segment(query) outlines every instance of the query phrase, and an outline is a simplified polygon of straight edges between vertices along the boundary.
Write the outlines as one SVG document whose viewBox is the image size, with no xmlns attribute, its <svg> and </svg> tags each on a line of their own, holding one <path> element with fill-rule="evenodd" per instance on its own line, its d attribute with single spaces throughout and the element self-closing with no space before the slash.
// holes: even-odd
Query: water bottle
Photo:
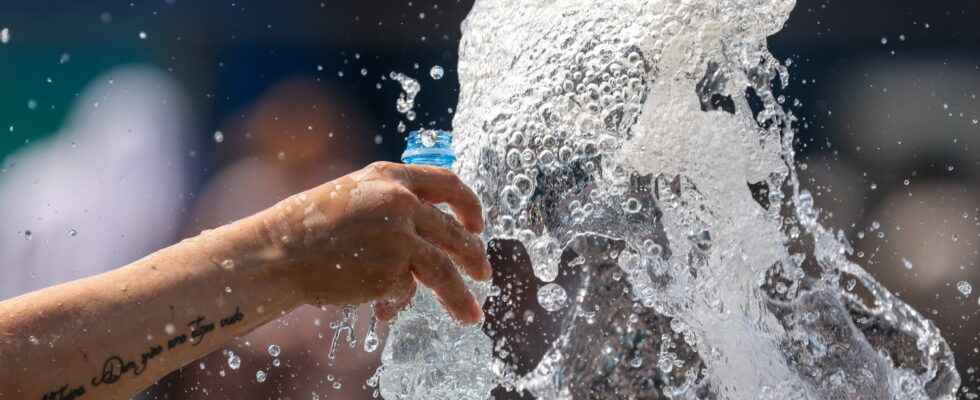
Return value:
<svg viewBox="0 0 980 400">
<path fill-rule="evenodd" d="M 387 400 L 414 400 L 443 399 L 486 400 L 496 383 L 490 368 L 492 360 L 492 344 L 490 338 L 484 334 L 479 326 L 461 326 L 450 317 L 430 290 L 420 286 L 409 308 L 401 312 L 391 324 L 389 334 L 382 355 L 382 365 L 377 372 L 382 396 Z M 411 132 L 407 140 L 407 147 L 402 156 L 402 161 L 407 164 L 428 165 L 451 168 L 456 158 L 452 150 L 452 134 L 446 130 L 424 130 Z M 481 302 L 486 296 L 487 284 L 467 280 L 467 284 Z"/>
<path fill-rule="evenodd" d="M 411 131 L 407 139 L 407 146 L 401 157 L 402 162 L 406 164 L 423 165 L 428 165 L 446 168 L 451 168 L 456 159 L 452 149 L 452 135 L 449 131 L 424 129 L 417 131 Z"/>
</svg>

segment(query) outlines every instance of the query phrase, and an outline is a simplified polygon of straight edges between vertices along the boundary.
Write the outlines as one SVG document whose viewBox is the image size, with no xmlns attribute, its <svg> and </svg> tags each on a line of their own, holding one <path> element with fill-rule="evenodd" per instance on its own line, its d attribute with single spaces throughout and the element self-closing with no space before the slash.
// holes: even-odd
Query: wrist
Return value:
<svg viewBox="0 0 980 400">
<path fill-rule="evenodd" d="M 234 286 L 244 289 L 242 293 L 266 305 L 264 309 L 269 312 L 288 311 L 305 302 L 296 280 L 295 274 L 289 266 L 289 258 L 285 250 L 266 235 L 262 220 L 258 214 L 201 234 L 202 240 L 210 245 L 205 251 L 221 276 L 223 282 L 234 283 Z"/>
</svg>

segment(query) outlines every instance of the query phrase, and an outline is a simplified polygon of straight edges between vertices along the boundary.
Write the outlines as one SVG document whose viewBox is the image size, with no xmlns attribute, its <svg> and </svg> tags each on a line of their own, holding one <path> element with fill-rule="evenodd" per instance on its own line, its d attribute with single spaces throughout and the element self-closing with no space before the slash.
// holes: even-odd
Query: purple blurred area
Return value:
<svg viewBox="0 0 980 400">
<path fill-rule="evenodd" d="M 10 39 L 0 45 L 0 205 L 0 299 L 111 269 L 201 230 L 245 216 L 286 196 L 356 169 L 373 160 L 396 160 L 404 144 L 394 104 L 400 88 L 385 77 L 394 70 L 420 80 L 416 127 L 450 128 L 459 89 L 456 72 L 460 25 L 473 1 L 197 1 L 183 0 L 121 1 L 9 0 L 0 5 L 0 29 L 6 28 Z M 800 0 L 785 29 L 769 39 L 771 51 L 790 66 L 791 84 L 778 90 L 800 122 L 797 147 L 801 181 L 813 193 L 826 225 L 844 231 L 855 247 L 855 259 L 894 292 L 937 323 L 955 351 L 965 386 L 975 394 L 978 386 L 980 287 L 965 295 L 957 287 L 960 281 L 980 286 L 980 152 L 980 102 L 980 2 Z M 243 358 L 243 368 L 231 371 L 223 354 L 214 354 L 166 378 L 144 396 L 152 399 L 250 398 L 372 398 L 373 389 L 363 387 L 380 354 L 349 351 L 334 365 L 324 357 L 339 310 L 304 308 L 228 346 Z M 529 268 L 519 249 L 501 245 L 493 260 L 501 276 Z M 272 343 L 283 347 L 282 365 L 274 368 L 265 349 Z M 438 64 L 447 72 L 440 81 L 429 78 L 429 69 Z M 270 372 L 266 383 L 254 381 L 258 368 Z M 361 336 L 370 313 L 360 309 Z M 76 260 L 77 265 L 60 265 L 66 259 Z"/>
</svg>

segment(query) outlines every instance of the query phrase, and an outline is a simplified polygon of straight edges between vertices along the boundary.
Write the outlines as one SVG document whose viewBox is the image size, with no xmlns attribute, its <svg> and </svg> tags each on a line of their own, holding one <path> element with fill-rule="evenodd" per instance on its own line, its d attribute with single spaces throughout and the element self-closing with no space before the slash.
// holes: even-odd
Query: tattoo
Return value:
<svg viewBox="0 0 980 400">
<path fill-rule="evenodd" d="M 191 336 L 191 340 L 194 346 L 199 345 L 203 339 L 205 335 L 209 333 L 215 329 L 214 323 L 204 323 L 205 317 L 200 315 L 198 318 L 188 324 L 188 326 L 192 328 Z"/>
<path fill-rule="evenodd" d="M 85 390 L 82 386 L 69 390 L 68 384 L 54 391 L 47 393 L 43 395 L 42 400 L 71 400 L 76 399 L 80 397 L 85 394 Z"/>
<path fill-rule="evenodd" d="M 163 353 L 183 344 L 189 340 L 196 346 L 201 343 L 205 336 L 216 329 L 215 322 L 207 322 L 206 316 L 200 316 L 186 324 L 191 330 L 189 338 L 187 333 L 176 334 L 166 342 L 166 346 L 162 345 L 152 345 L 141 354 L 139 362 L 128 361 L 117 355 L 112 355 L 105 360 L 100 375 L 92 378 L 90 382 L 93 388 L 104 384 L 109 385 L 116 383 L 128 373 L 138 376 L 145 372 L 150 361 Z M 82 397 L 86 392 L 86 388 L 82 385 L 71 390 L 67 384 L 57 389 L 43 394 L 42 400 L 73 400 Z M 220 320 L 219 325 L 221 329 L 241 322 L 245 316 L 237 306 L 234 313 Z M 83 357 L 87 359 L 87 354 L 83 352 Z"/>
<path fill-rule="evenodd" d="M 101 375 L 91 379 L 92 386 L 98 386 L 102 384 L 112 384 L 116 382 L 126 373 L 132 370 L 135 377 L 139 375 L 144 371 L 137 363 L 130 361 L 125 361 L 118 356 L 111 356 L 105 361 Z"/>
<path fill-rule="evenodd" d="M 149 350 L 141 355 L 141 372 L 145 370 L 149 360 L 161 354 L 163 350 L 163 346 L 152 346 Z"/>
<path fill-rule="evenodd" d="M 187 340 L 187 335 L 185 334 L 181 334 L 179 335 L 174 337 L 169 340 L 167 344 L 168 350 L 186 342 Z"/>
<path fill-rule="evenodd" d="M 237 323 L 241 321 L 245 316 L 240 312 L 240 308 L 236 306 L 235 313 L 228 317 L 221 319 L 220 326 L 223 327 L 229 326 Z"/>
</svg>

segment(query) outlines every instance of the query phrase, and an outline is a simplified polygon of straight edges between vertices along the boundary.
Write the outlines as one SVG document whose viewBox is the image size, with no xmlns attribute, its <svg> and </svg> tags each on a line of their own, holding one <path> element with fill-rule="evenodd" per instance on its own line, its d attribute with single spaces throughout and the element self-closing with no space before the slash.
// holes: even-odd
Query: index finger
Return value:
<svg viewBox="0 0 980 400">
<path fill-rule="evenodd" d="M 408 181 L 404 183 L 408 189 L 421 199 L 431 203 L 447 203 L 463 225 L 470 231 L 476 233 L 483 232 L 484 224 L 481 204 L 476 194 L 456 175 L 448 169 L 433 166 L 415 165 L 405 165 Z"/>
</svg>

